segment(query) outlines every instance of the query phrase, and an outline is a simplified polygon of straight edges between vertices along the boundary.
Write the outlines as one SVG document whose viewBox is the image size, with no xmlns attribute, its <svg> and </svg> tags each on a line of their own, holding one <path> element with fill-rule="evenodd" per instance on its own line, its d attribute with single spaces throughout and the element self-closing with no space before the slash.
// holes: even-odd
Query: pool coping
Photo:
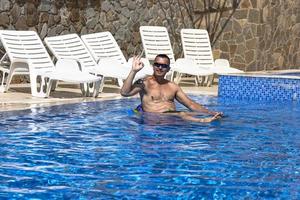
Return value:
<svg viewBox="0 0 300 200">
<path fill-rule="evenodd" d="M 237 76 L 254 77 L 258 77 L 275 78 L 281 78 L 296 79 L 300 79 L 300 76 L 288 75 L 285 74 L 288 73 L 300 73 L 300 70 L 294 69 L 292 70 L 285 70 L 267 71 L 249 72 L 243 73 L 239 73 L 225 74 L 221 74 L 219 75 L 228 76 Z"/>
</svg>

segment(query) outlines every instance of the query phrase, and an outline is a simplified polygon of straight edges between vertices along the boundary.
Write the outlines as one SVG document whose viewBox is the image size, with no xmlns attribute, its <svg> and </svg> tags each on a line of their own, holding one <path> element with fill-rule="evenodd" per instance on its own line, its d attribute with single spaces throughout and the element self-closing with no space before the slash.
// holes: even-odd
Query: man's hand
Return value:
<svg viewBox="0 0 300 200">
<path fill-rule="evenodd" d="M 223 112 L 219 112 L 211 111 L 208 113 L 214 116 L 219 116 L 220 118 L 224 116 Z"/>
<path fill-rule="evenodd" d="M 137 72 L 141 70 L 144 66 L 145 65 L 141 62 L 141 58 L 136 56 L 134 57 L 133 58 L 132 67 L 132 71 Z"/>
<path fill-rule="evenodd" d="M 208 123 L 219 119 L 223 116 L 223 113 L 217 112 L 213 117 L 209 117 L 200 119 L 199 118 L 200 122 L 204 122 Z"/>
</svg>

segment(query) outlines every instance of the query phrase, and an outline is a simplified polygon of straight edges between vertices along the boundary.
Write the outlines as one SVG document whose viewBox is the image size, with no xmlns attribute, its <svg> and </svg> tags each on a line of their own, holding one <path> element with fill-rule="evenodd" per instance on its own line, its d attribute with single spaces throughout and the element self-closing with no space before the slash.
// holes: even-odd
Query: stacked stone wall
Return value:
<svg viewBox="0 0 300 200">
<path fill-rule="evenodd" d="M 228 24 L 220 39 L 215 47 L 215 54 L 220 55 L 220 57 L 227 58 L 230 60 L 231 65 L 247 71 L 273 70 L 292 69 L 300 69 L 300 1 L 288 0 L 243 0 L 240 5 L 239 9 L 237 10 Z"/>
<path fill-rule="evenodd" d="M 113 34 L 121 48 L 126 58 L 131 56 L 142 49 L 141 41 L 138 28 L 142 25 L 155 25 L 166 26 L 169 31 L 174 49 L 177 58 L 183 55 L 178 37 L 180 29 L 184 27 L 184 23 L 179 18 L 179 12 L 175 13 L 174 16 L 167 16 L 165 11 L 172 8 L 166 3 L 161 4 L 156 0 L 123 0 L 117 1 L 103 0 L 6 0 L 0 0 L 0 29 L 25 30 L 32 30 L 37 31 L 42 39 L 48 36 L 51 36 L 72 33 L 84 34 L 105 31 L 109 31 Z M 215 58 L 226 58 L 230 60 L 232 66 L 248 71 L 300 68 L 300 1 L 288 0 L 243 0 L 239 8 L 230 20 L 218 41 L 214 47 L 214 52 Z M 170 26 L 170 19 L 172 19 L 172 26 Z M 166 9 L 161 9 L 161 5 Z M 223 21 L 227 18 L 226 14 Z"/>
</svg>

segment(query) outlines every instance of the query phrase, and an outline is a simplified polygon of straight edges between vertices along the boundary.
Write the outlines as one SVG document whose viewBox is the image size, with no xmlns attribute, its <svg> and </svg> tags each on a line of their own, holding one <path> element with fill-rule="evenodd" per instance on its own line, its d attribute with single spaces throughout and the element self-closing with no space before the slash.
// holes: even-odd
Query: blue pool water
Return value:
<svg viewBox="0 0 300 200">
<path fill-rule="evenodd" d="M 195 96 L 192 98 L 214 110 L 222 111 L 228 116 L 219 121 L 208 124 L 202 124 L 183 121 L 174 117 L 154 115 L 135 115 L 129 110 L 138 104 L 139 99 L 132 99 L 87 103 L 59 106 L 21 111 L 0 113 L 0 199 L 300 199 L 300 104 L 267 104 L 256 102 L 226 102 L 211 97 Z"/>
</svg>

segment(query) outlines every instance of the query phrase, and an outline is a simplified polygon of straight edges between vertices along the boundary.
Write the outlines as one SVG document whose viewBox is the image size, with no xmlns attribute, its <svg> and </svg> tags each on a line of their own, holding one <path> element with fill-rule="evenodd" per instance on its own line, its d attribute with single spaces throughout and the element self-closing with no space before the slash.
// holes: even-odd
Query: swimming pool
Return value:
<svg viewBox="0 0 300 200">
<path fill-rule="evenodd" d="M 24 199 L 28 198 L 37 199 L 202 199 L 300 199 L 300 106 L 296 104 L 266 104 L 258 102 L 224 101 L 213 97 L 193 96 L 195 100 L 215 110 L 223 111 L 227 117 L 219 121 L 208 124 L 186 122 L 173 117 L 150 115 L 142 116 L 133 114 L 130 109 L 138 104 L 139 99 L 130 99 L 76 104 L 12 112 L 0 113 L 0 199 Z"/>
</svg>

